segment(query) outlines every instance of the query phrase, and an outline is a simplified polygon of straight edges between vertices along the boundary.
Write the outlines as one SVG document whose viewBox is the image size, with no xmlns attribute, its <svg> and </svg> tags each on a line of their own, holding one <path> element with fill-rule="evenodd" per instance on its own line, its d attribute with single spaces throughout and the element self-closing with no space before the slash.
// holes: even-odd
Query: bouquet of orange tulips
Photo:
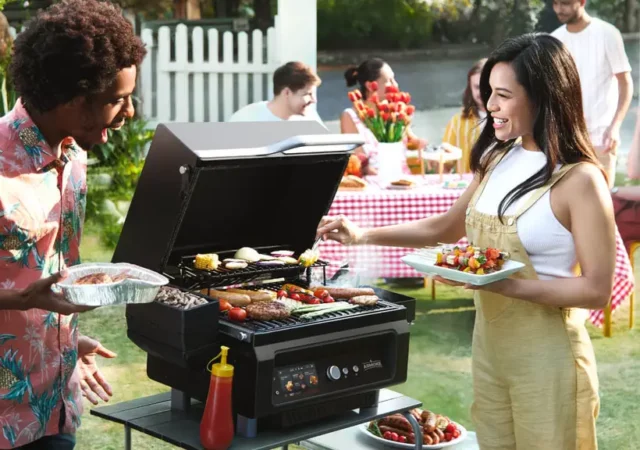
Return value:
<svg viewBox="0 0 640 450">
<path fill-rule="evenodd" d="M 385 89 L 385 98 L 381 100 L 376 92 L 368 99 L 368 104 L 363 100 L 361 92 L 357 89 L 349 92 L 348 97 L 353 104 L 356 111 L 360 119 L 372 132 L 379 142 L 398 142 L 402 140 L 407 130 L 416 108 L 410 104 L 411 98 L 410 94 L 406 92 L 400 92 L 396 86 L 387 86 Z M 378 87 L 376 82 L 373 82 L 371 88 L 374 92 Z"/>
</svg>

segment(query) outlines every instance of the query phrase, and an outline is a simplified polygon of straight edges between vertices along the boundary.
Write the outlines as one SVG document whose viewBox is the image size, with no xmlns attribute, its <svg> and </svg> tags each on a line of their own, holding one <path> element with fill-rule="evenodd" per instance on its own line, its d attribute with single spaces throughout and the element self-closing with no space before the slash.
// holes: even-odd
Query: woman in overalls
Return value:
<svg viewBox="0 0 640 450">
<path fill-rule="evenodd" d="M 615 259 L 615 229 L 612 205 L 606 178 L 592 149 L 583 116 L 579 76 L 572 58 L 561 42 L 546 34 L 529 34 L 507 40 L 490 55 L 481 75 L 482 98 L 488 112 L 487 124 L 472 151 L 471 167 L 476 179 L 446 214 L 384 228 L 362 230 L 344 217 L 322 219 L 317 235 L 350 245 L 361 244 L 407 247 L 433 246 L 440 242 L 456 242 L 465 235 L 476 246 L 493 247 L 510 252 L 514 260 L 525 263 L 525 269 L 508 279 L 475 289 L 476 316 L 472 348 L 472 368 L 474 391 L 472 414 L 481 450 L 589 450 L 597 448 L 595 423 L 599 408 L 598 383 L 594 352 L 584 324 L 588 309 L 602 309 L 611 297 Z"/>
</svg>

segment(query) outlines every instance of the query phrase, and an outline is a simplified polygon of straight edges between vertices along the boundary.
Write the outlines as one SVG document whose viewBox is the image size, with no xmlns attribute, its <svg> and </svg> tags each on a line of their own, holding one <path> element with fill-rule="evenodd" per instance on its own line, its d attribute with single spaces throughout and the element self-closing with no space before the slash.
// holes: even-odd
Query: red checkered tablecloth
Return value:
<svg viewBox="0 0 640 450">
<path fill-rule="evenodd" d="M 338 191 L 329 212 L 331 216 L 344 215 L 363 228 L 381 227 L 421 219 L 437 214 L 445 213 L 463 193 L 463 189 L 443 189 L 439 176 L 426 176 L 424 180 L 415 177 L 420 186 L 411 190 L 393 190 L 383 189 L 376 185 L 375 179 L 370 181 L 370 185 L 365 191 Z M 410 267 L 401 262 L 401 257 L 416 250 L 412 249 L 371 246 L 347 247 L 332 241 L 320 243 L 321 258 L 332 263 L 327 270 L 330 277 L 342 265 L 346 263 L 358 269 L 361 276 L 367 278 L 419 278 L 423 276 Z M 634 279 L 628 255 L 618 232 L 615 274 L 611 305 L 612 313 L 630 294 L 634 288 Z M 603 310 L 595 310 L 590 312 L 590 321 L 597 326 L 601 326 L 604 318 Z M 448 175 L 444 179 L 453 181 L 461 179 L 458 175 Z"/>
</svg>

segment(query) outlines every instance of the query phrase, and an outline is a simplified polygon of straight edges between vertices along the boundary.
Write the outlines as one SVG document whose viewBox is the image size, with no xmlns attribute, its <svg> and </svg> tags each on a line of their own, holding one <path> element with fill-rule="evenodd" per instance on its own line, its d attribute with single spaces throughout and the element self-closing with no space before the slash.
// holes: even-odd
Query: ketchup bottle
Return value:
<svg viewBox="0 0 640 450">
<path fill-rule="evenodd" d="M 220 356 L 222 362 L 213 364 L 211 372 L 210 386 L 202 420 L 200 426 L 200 439 L 203 446 L 206 450 L 227 450 L 230 446 L 234 437 L 234 429 L 232 413 L 232 379 L 235 368 L 231 365 L 227 364 L 227 356 L 229 348 L 225 346 L 221 346 L 221 353 L 211 361 L 215 361 Z"/>
</svg>

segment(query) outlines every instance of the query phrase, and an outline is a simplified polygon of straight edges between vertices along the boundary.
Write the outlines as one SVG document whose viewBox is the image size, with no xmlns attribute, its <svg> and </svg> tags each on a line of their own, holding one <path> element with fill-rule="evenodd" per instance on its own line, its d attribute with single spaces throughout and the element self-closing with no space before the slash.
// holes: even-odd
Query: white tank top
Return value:
<svg viewBox="0 0 640 450">
<path fill-rule="evenodd" d="M 572 235 L 558 220 L 552 211 L 549 190 L 517 220 L 517 233 L 540 279 L 568 278 L 574 276 L 573 269 L 576 263 L 576 252 Z M 525 150 L 522 146 L 518 145 L 511 150 L 495 168 L 476 204 L 476 208 L 479 212 L 497 216 L 500 202 L 512 189 L 541 169 L 546 163 L 546 157 L 542 152 Z M 505 215 L 514 215 L 536 190 L 534 190 L 519 199 L 508 208 Z"/>
</svg>

